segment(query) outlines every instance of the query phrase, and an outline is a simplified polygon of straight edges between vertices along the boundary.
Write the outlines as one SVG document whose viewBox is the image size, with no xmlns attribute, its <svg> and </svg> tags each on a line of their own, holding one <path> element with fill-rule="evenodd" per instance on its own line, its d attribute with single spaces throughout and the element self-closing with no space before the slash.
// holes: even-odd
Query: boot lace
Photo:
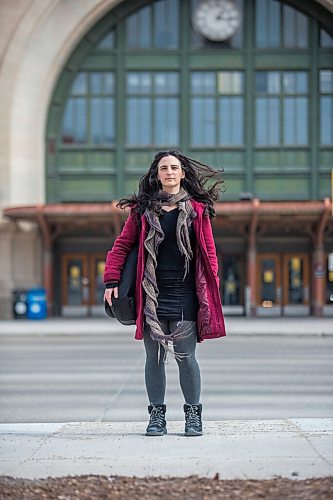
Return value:
<svg viewBox="0 0 333 500">
<path fill-rule="evenodd" d="M 153 406 L 152 410 L 151 410 L 149 426 L 163 426 L 164 422 L 164 415 L 162 409 L 158 407 Z"/>
<path fill-rule="evenodd" d="M 189 406 L 186 411 L 185 414 L 186 420 L 186 424 L 190 427 L 194 426 L 196 427 L 200 425 L 200 416 L 195 407 L 193 406 Z"/>
</svg>

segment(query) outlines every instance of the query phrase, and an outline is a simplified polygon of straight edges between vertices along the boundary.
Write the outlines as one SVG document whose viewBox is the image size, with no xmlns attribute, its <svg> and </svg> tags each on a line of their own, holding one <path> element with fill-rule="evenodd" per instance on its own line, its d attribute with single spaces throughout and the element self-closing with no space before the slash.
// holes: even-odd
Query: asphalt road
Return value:
<svg viewBox="0 0 333 500">
<path fill-rule="evenodd" d="M 144 351 L 142 342 L 133 340 L 131 334 L 121 333 L 86 335 L 2 335 L 0 339 L 0 422 L 138 421 L 147 419 L 147 399 L 144 384 Z M 243 419 L 267 419 L 309 417 L 333 417 L 333 337 L 305 336 L 248 336 L 244 335 L 206 341 L 197 347 L 198 359 L 201 367 L 203 415 L 205 420 Z M 183 420 L 182 410 L 183 400 L 179 386 L 177 364 L 170 357 L 167 366 L 167 415 L 169 420 Z"/>
</svg>

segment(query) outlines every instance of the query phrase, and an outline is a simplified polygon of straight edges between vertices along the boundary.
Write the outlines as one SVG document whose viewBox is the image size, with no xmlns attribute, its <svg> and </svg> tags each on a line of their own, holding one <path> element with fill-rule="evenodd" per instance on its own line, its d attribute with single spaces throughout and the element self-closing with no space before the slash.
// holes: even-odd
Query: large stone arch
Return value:
<svg viewBox="0 0 333 500">
<path fill-rule="evenodd" d="M 2 152 L 0 161 L 1 183 L 3 187 L 0 197 L 2 206 L 43 203 L 45 199 L 45 180 L 44 170 L 45 146 L 44 141 L 46 120 L 50 98 L 61 70 L 74 48 L 87 31 L 103 16 L 124 0 L 69 0 L 65 2 L 57 0 L 40 1 L 36 0 L 23 12 L 10 38 L 2 60 L 0 87 L 1 115 L 0 148 Z"/>
<path fill-rule="evenodd" d="M 0 193 L 0 205 L 9 206 L 20 204 L 36 204 L 45 202 L 45 127 L 50 99 L 59 75 L 74 48 L 87 31 L 108 12 L 125 0 L 66 0 L 36 0 L 30 3 L 22 1 L 25 7 L 9 37 L 1 61 L 0 94 L 1 123 L 0 134 L 0 183 L 2 187 Z M 328 0 L 318 0 L 314 3 L 320 11 L 333 12 L 333 2 Z M 302 2 L 291 0 L 291 4 L 300 6 Z M 10 3 L 4 2 L 1 9 L 5 9 Z"/>
</svg>

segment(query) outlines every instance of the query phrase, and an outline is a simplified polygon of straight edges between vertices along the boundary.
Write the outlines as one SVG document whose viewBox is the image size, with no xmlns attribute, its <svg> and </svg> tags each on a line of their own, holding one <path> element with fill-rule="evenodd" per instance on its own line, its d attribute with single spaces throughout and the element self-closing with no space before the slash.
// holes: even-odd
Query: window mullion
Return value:
<svg viewBox="0 0 333 500">
<path fill-rule="evenodd" d="M 320 196 L 319 181 L 320 172 L 319 161 L 319 140 L 320 122 L 318 96 L 320 95 L 319 88 L 319 68 L 318 64 L 319 58 L 318 50 L 319 42 L 319 30 L 316 23 L 311 22 L 309 28 L 309 36 L 311 40 L 310 46 L 310 57 L 311 61 L 308 76 L 309 80 L 308 85 L 308 143 L 310 147 L 310 160 L 309 165 L 311 174 L 310 183 L 310 193 L 311 199 L 316 199 Z"/>
<path fill-rule="evenodd" d="M 284 134 L 284 125 L 285 107 L 283 83 L 283 74 L 284 74 L 281 70 L 279 73 L 280 88 L 279 93 L 279 107 L 280 105 L 279 116 L 280 123 L 279 130 L 279 137 L 278 146 L 282 151 L 285 147 Z"/>
</svg>

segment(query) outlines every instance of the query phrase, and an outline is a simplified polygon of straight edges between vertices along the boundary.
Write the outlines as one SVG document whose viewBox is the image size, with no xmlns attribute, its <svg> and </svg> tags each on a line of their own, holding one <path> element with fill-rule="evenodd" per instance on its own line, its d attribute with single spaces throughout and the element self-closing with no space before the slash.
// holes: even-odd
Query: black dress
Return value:
<svg viewBox="0 0 333 500">
<path fill-rule="evenodd" d="M 178 207 L 170 211 L 162 210 L 160 217 L 160 221 L 161 227 L 164 233 L 164 239 L 159 246 L 158 252 L 156 274 L 157 284 L 159 292 L 158 299 L 157 315 L 160 320 L 185 320 L 196 321 L 197 317 L 198 305 L 195 282 L 195 263 L 194 258 L 190 261 L 189 271 L 184 280 L 185 266 L 185 259 L 180 252 L 177 244 L 176 233 L 176 229 L 179 212 Z M 189 234 L 193 256 L 195 253 L 195 234 L 192 224 L 189 229 Z"/>
</svg>

